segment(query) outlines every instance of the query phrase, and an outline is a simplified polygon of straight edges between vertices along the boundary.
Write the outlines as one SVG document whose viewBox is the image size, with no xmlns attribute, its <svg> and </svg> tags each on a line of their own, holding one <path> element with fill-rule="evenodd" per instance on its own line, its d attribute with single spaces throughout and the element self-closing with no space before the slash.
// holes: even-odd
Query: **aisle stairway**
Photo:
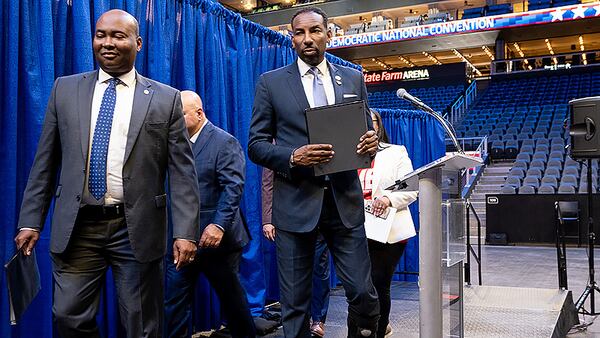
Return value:
<svg viewBox="0 0 600 338">
<path fill-rule="evenodd" d="M 485 195 L 488 194 L 500 193 L 501 187 L 505 181 L 508 173 L 513 164 L 513 161 L 506 161 L 489 164 L 485 169 L 483 173 L 479 178 L 471 195 L 470 200 L 482 224 L 482 235 L 485 239 L 486 212 L 485 207 Z M 471 231 L 471 235 L 474 236 L 477 234 L 477 222 L 474 216 L 471 215 L 470 225 Z"/>
</svg>

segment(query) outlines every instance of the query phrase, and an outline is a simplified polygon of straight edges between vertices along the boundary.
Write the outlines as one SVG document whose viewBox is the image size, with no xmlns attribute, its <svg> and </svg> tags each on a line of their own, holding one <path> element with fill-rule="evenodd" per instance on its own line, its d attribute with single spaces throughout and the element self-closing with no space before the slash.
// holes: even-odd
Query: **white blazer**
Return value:
<svg viewBox="0 0 600 338">
<path fill-rule="evenodd" d="M 417 199 L 418 191 L 396 191 L 394 192 L 384 189 L 394 184 L 396 180 L 413 170 L 412 163 L 404 146 L 381 143 L 380 144 L 384 149 L 377 152 L 373 169 L 372 184 L 373 190 L 372 197 L 375 198 L 387 197 L 391 203 L 391 207 L 396 208 L 397 210 L 387 241 L 389 243 L 395 243 L 417 235 L 408 205 Z M 406 234 L 413 234 L 407 236 Z"/>
</svg>

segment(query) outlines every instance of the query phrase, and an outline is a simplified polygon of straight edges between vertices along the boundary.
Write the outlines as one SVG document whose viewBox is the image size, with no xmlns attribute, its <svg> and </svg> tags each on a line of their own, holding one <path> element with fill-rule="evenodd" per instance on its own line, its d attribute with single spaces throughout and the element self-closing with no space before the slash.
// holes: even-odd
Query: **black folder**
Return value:
<svg viewBox="0 0 600 338">
<path fill-rule="evenodd" d="M 339 104 L 310 108 L 305 110 L 309 140 L 310 144 L 331 144 L 335 153 L 333 158 L 326 163 L 313 166 L 315 176 L 319 176 L 339 172 L 353 170 L 370 167 L 371 159 L 369 154 L 357 154 L 356 151 L 361 136 L 366 133 L 367 129 L 366 113 L 366 106 L 364 101 L 355 101 L 355 102 Z"/>
<path fill-rule="evenodd" d="M 16 325 L 27 308 L 41 289 L 40 275 L 34 249 L 30 256 L 26 256 L 21 249 L 17 252 L 5 265 L 8 289 L 10 320 L 11 325 Z"/>
</svg>

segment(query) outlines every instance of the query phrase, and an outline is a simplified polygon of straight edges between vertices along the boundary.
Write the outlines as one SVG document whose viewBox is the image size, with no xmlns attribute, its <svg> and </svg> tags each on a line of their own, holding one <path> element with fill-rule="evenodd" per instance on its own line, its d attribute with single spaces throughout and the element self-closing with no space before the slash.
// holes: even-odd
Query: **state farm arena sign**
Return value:
<svg viewBox="0 0 600 338">
<path fill-rule="evenodd" d="M 369 73 L 364 73 L 364 79 L 366 84 L 385 82 L 392 81 L 404 81 L 427 80 L 430 78 L 429 71 L 426 67 L 425 69 L 408 70 L 388 71 L 377 72 Z"/>
</svg>

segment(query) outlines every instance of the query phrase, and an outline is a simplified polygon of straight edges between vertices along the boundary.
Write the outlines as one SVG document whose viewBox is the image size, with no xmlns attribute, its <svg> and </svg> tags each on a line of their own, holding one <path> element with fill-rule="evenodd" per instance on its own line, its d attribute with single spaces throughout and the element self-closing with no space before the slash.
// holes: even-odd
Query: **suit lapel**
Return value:
<svg viewBox="0 0 600 338">
<path fill-rule="evenodd" d="M 133 106 L 132 109 L 124 158 L 124 163 L 126 163 L 138 136 L 148 111 L 149 105 L 153 95 L 153 90 L 150 83 L 142 76 L 136 73 L 136 77 L 137 81 L 134 96 Z"/>
<path fill-rule="evenodd" d="M 332 83 L 334 88 L 335 96 L 335 104 L 342 103 L 343 99 L 343 94 L 342 90 L 343 80 L 341 76 L 339 74 L 338 68 L 336 67 L 332 64 L 328 62 L 327 62 L 329 69 Z"/>
<path fill-rule="evenodd" d="M 296 62 L 295 62 L 287 66 L 287 70 L 289 74 L 288 79 L 289 88 L 299 88 L 302 90 L 291 90 L 298 104 L 302 111 L 310 107 L 310 106 L 305 94 L 302 83 L 299 70 Z M 297 86 L 300 85 L 300 87 Z"/>
<path fill-rule="evenodd" d="M 206 145 L 211 136 L 214 131 L 214 125 L 209 121 L 208 120 L 205 126 L 204 126 L 195 142 L 193 146 L 194 157 L 196 157 Z"/>
<path fill-rule="evenodd" d="M 86 160 L 88 155 L 89 145 L 90 126 L 92 102 L 94 94 L 94 90 L 98 75 L 98 71 L 83 74 L 79 82 L 77 99 L 78 97 L 78 110 L 77 114 L 79 118 L 81 146 L 83 159 Z"/>
</svg>

